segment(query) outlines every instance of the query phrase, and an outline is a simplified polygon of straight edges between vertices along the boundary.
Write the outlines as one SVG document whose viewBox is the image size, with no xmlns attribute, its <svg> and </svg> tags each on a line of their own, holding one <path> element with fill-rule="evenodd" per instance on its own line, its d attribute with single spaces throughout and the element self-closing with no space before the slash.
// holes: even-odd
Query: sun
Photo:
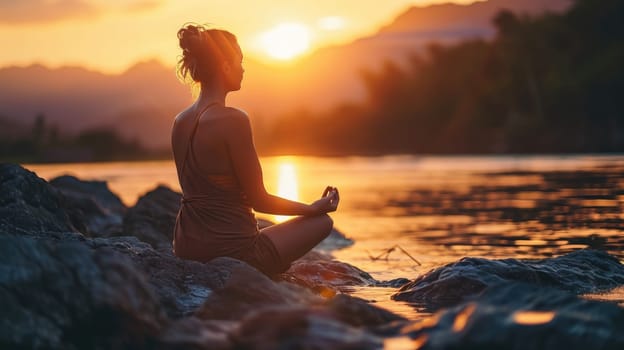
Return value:
<svg viewBox="0 0 624 350">
<path fill-rule="evenodd" d="M 310 30 L 304 25 L 299 23 L 290 22 L 279 24 L 262 34 L 260 38 L 261 48 L 271 57 L 280 60 L 290 60 L 308 51 L 310 47 Z"/>
</svg>

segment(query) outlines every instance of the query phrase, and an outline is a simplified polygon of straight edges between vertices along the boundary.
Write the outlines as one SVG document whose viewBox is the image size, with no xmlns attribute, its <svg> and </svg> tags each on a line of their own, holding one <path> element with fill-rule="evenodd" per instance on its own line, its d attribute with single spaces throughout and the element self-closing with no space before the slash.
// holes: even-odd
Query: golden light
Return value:
<svg viewBox="0 0 624 350">
<path fill-rule="evenodd" d="M 278 196 L 295 201 L 299 200 L 298 185 L 296 171 L 294 164 L 290 162 L 286 161 L 287 162 L 280 163 L 278 173 L 278 188 L 277 192 Z M 278 223 L 286 220 L 290 217 L 286 216 L 275 216 L 274 219 Z"/>
<path fill-rule="evenodd" d="M 310 32 L 308 28 L 301 23 L 282 23 L 262 34 L 260 38 L 261 45 L 264 51 L 271 57 L 281 60 L 288 60 L 300 55 L 309 50 L 310 46 Z"/>
<path fill-rule="evenodd" d="M 343 29 L 345 26 L 345 20 L 343 17 L 337 16 L 328 16 L 322 18 L 318 20 L 318 27 L 323 30 L 331 31 Z"/>
<path fill-rule="evenodd" d="M 421 334 L 418 338 L 414 339 L 405 336 L 385 339 L 383 343 L 383 349 L 409 350 L 415 350 L 420 349 L 426 344 L 428 340 L 428 336 L 425 334 Z"/>
<path fill-rule="evenodd" d="M 457 332 L 461 332 L 466 326 L 468 322 L 468 321 L 476 309 L 476 305 L 474 304 L 469 304 L 468 306 L 464 308 L 461 312 L 457 314 L 452 327 L 453 331 Z"/>
<path fill-rule="evenodd" d="M 524 325 L 539 325 L 551 322 L 555 318 L 555 313 L 551 311 L 518 311 L 513 314 L 513 318 L 514 322 Z"/>
</svg>

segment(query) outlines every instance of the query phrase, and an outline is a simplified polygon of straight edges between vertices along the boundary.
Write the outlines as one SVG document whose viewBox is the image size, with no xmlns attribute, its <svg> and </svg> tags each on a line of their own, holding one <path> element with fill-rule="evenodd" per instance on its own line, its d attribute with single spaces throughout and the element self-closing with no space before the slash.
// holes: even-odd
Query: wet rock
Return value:
<svg viewBox="0 0 624 350">
<path fill-rule="evenodd" d="M 222 288 L 213 291 L 195 314 L 200 319 L 238 320 L 252 311 L 278 306 L 283 307 L 302 307 L 322 303 L 323 299 L 305 288 L 285 282 L 275 282 L 249 265 L 242 264 L 233 271 Z"/>
<path fill-rule="evenodd" d="M 109 249 L 92 250 L 78 242 L 60 242 L 53 240 L 14 236 L 2 236 L 0 241 L 0 307 L 2 314 L 0 321 L 0 344 L 7 348 L 60 349 L 99 349 L 126 348 L 145 349 L 153 347 L 166 320 L 154 295 L 140 272 L 135 269 L 129 260 Z"/>
<path fill-rule="evenodd" d="M 369 329 L 386 325 L 393 322 L 406 321 L 406 319 L 387 310 L 372 305 L 363 299 L 350 296 L 346 294 L 340 294 L 327 300 L 324 304 L 332 318 L 355 327 L 365 327 Z"/>
<path fill-rule="evenodd" d="M 118 196 L 111 192 L 105 182 L 101 181 L 86 181 L 80 180 L 73 176 L 65 175 L 56 178 L 50 181 L 50 185 L 57 189 L 60 195 L 63 206 L 68 214 L 73 225 L 86 235 L 104 237 L 121 234 L 122 229 L 121 226 L 123 217 L 127 209 Z"/>
<path fill-rule="evenodd" d="M 56 191 L 46 182 L 35 174 L 16 164 L 4 163 L 0 165 L 0 234 L 13 234 L 35 236 L 52 236 L 67 232 L 78 232 L 70 220 Z"/>
<path fill-rule="evenodd" d="M 234 346 L 230 339 L 230 335 L 238 326 L 238 322 L 215 321 L 211 320 L 203 320 L 193 317 L 186 317 L 172 323 L 163 333 L 160 338 L 161 348 L 168 350 L 219 350 L 232 349 Z"/>
<path fill-rule="evenodd" d="M 492 286 L 476 299 L 438 313 L 426 320 L 402 327 L 401 334 L 414 340 L 414 344 L 418 344 L 420 349 L 564 349 L 570 350 L 583 349 L 624 349 L 624 310 L 614 304 L 580 299 L 571 293 L 551 288 L 537 288 L 533 285 L 512 283 Z"/>
<path fill-rule="evenodd" d="M 327 290 L 346 290 L 349 286 L 360 285 L 374 285 L 378 283 L 371 275 L 360 269 L 352 265 L 336 260 L 329 255 L 315 251 L 312 251 L 301 258 L 293 262 L 288 270 L 280 276 L 281 279 L 304 286 L 322 293 Z"/>
<path fill-rule="evenodd" d="M 550 287 L 568 291 L 577 294 L 603 291 L 624 284 L 624 266 L 614 257 L 603 252 L 592 250 L 581 250 L 558 257 L 539 260 L 519 260 L 515 259 L 493 260 L 478 258 L 464 258 L 455 263 L 449 264 L 433 270 L 400 288 L 400 290 L 391 297 L 395 300 L 399 300 L 422 303 L 431 308 L 450 306 L 479 293 L 489 286 L 495 285 L 503 282 L 522 282 L 531 284 L 537 287 Z"/>
<path fill-rule="evenodd" d="M 243 320 L 241 326 L 232 336 L 236 348 L 241 349 L 368 349 L 380 349 L 383 343 L 381 339 L 360 329 L 349 326 L 324 316 L 305 309 L 285 309 L 275 308 L 254 313 Z"/>
<path fill-rule="evenodd" d="M 272 314 L 276 312 L 285 317 L 279 319 L 286 323 L 290 320 L 300 325 L 287 325 L 294 327 L 289 332 L 304 332 L 300 335 L 308 340 L 300 339 L 293 343 L 295 348 L 307 344 L 304 348 L 315 348 L 321 344 L 311 339 L 320 336 L 302 325 L 311 322 L 318 324 L 329 333 L 344 332 L 348 335 L 353 333 L 355 338 L 347 340 L 347 344 L 368 345 L 360 342 L 364 329 L 370 334 L 378 327 L 390 322 L 405 321 L 405 319 L 393 313 L 370 304 L 364 300 L 343 294 L 333 295 L 325 298 L 317 295 L 302 287 L 281 281 L 274 281 L 249 266 L 243 265 L 233 271 L 223 288 L 214 290 L 194 315 L 203 320 L 218 320 L 235 321 L 243 319 L 251 320 L 249 325 L 264 319 L 263 327 L 252 334 L 246 334 L 251 329 L 243 330 L 244 341 L 235 344 L 244 347 L 254 344 L 250 339 L 257 338 L 256 346 L 271 348 L 280 336 L 285 343 L 291 341 L 285 333 L 272 334 L 285 325 L 273 323 Z M 330 349 L 343 346 L 345 342 L 341 341 L 330 346 L 324 343 Z M 367 341 L 373 338 L 366 336 Z M 244 320 L 242 328 L 246 328 Z"/>
<path fill-rule="evenodd" d="M 140 197 L 135 206 L 129 209 L 123 220 L 123 229 L 125 234 L 134 236 L 145 242 L 150 244 L 155 247 L 170 247 L 173 237 L 173 233 L 176 219 L 182 197 L 180 193 L 175 192 L 164 186 L 158 186 L 157 188 Z"/>
</svg>

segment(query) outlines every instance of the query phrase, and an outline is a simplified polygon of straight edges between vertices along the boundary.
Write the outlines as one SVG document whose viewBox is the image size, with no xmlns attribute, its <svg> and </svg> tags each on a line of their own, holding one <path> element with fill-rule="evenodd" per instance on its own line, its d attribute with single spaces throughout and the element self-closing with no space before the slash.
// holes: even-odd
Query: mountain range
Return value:
<svg viewBox="0 0 624 350">
<path fill-rule="evenodd" d="M 447 44 L 473 38 L 489 39 L 496 34 L 490 20 L 501 8 L 532 15 L 548 11 L 561 12 L 569 6 L 570 0 L 489 0 L 466 5 L 446 4 L 409 8 L 373 35 L 357 39 L 350 43 L 321 49 L 289 65 L 279 66 L 267 65 L 249 58 L 245 59 L 245 77 L 242 90 L 231 95 L 229 102 L 250 112 L 255 127 L 260 128 L 278 120 L 281 115 L 295 111 L 315 112 L 331 108 L 342 103 L 357 103 L 366 100 L 366 90 L 362 80 L 362 71 L 378 71 L 387 60 L 402 65 L 413 55 L 423 52 L 429 43 Z M 79 67 L 48 68 L 37 64 L 25 67 L 8 67 L 0 69 L 0 128 L 0 136 L 14 134 L 15 122 L 24 126 L 31 124 L 37 115 L 44 115 L 48 123 L 58 125 L 62 133 L 76 133 L 87 128 L 106 126 L 114 128 L 126 137 L 138 140 L 146 147 L 155 149 L 168 147 L 171 123 L 176 113 L 192 102 L 191 88 L 177 81 L 174 67 L 168 67 L 155 60 L 137 63 L 121 74 L 111 75 Z"/>
</svg>

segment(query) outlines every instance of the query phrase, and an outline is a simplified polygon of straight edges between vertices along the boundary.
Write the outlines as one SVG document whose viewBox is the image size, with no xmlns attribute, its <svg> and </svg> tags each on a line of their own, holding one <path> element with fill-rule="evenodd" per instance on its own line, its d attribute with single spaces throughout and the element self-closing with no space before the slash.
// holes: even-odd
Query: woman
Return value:
<svg viewBox="0 0 624 350">
<path fill-rule="evenodd" d="M 183 194 L 182 204 L 176 222 L 173 244 L 175 254 L 182 258 L 206 262 L 218 256 L 229 256 L 245 261 L 266 274 L 271 275 L 285 271 L 291 263 L 309 251 L 330 233 L 333 223 L 327 213 L 336 211 L 339 201 L 338 189 L 328 186 L 320 199 L 309 205 L 281 198 L 267 193 L 263 181 L 262 171 L 254 145 L 248 116 L 244 112 L 224 105 L 227 92 L 240 90 L 243 74 L 242 53 L 235 36 L 229 32 L 195 25 L 187 25 L 178 31 L 179 44 L 184 53 L 178 64 L 179 75 L 185 79 L 189 77 L 202 87 L 197 101 L 176 117 L 172 131 L 172 147 L 179 180 Z M 259 230 L 252 210 L 270 214 L 299 216 L 289 221 Z"/>
</svg>

